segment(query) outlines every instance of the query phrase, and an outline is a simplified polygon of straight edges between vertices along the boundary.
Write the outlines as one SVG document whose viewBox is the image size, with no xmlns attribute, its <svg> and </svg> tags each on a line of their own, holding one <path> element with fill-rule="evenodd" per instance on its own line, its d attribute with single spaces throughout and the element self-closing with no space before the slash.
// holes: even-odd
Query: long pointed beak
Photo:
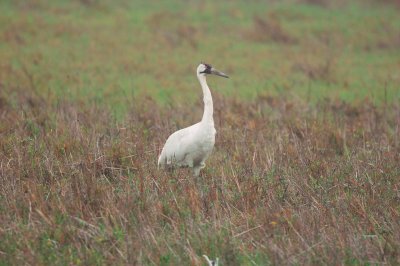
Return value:
<svg viewBox="0 0 400 266">
<path fill-rule="evenodd" d="M 229 76 L 224 73 L 213 68 L 211 70 L 211 74 L 217 75 L 225 78 L 229 78 Z"/>
</svg>

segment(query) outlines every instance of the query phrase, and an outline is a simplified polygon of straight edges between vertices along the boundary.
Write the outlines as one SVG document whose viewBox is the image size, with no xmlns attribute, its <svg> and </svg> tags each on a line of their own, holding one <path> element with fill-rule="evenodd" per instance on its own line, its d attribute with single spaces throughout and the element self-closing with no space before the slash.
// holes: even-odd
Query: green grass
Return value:
<svg viewBox="0 0 400 266">
<path fill-rule="evenodd" d="M 199 3 L 195 2 L 170 1 L 156 5 L 139 1 L 114 3 L 93 1 L 89 6 L 78 2 L 54 1 L 50 3 L 43 1 L 34 1 L 29 4 L 1 1 L 2 16 L 0 30 L 3 34 L 0 50 L 3 68 L 10 68 L 8 73 L 2 75 L 2 83 L 14 85 L 27 78 L 22 69 L 29 74 L 40 92 L 56 98 L 68 98 L 110 105 L 117 113 L 123 115 L 132 96 L 145 94 L 156 98 L 160 103 L 191 102 L 198 98 L 200 92 L 194 73 L 197 63 L 202 60 L 214 64 L 231 75 L 231 82 L 210 81 L 223 94 L 252 100 L 260 94 L 276 95 L 289 93 L 290 97 L 316 101 L 327 97 L 345 100 L 350 102 L 367 97 L 378 103 L 385 97 L 394 101 L 400 100 L 399 90 L 398 65 L 400 60 L 399 43 L 400 20 L 396 9 L 389 5 L 362 4 L 356 1 L 328 8 L 304 4 L 295 4 L 288 1 L 267 4 L 243 1 L 227 2 L 203 1 Z M 296 40 L 294 44 L 254 40 L 259 35 L 268 35 L 267 31 L 254 31 L 254 16 L 276 19 L 285 33 Z M 324 73 L 311 77 L 306 73 L 315 71 L 330 61 L 332 66 Z"/>
<path fill-rule="evenodd" d="M 162 1 L 158 3 L 146 1 L 18 1 L 2 0 L 0 7 L 0 265 L 123 265 L 129 263 L 141 265 L 204 265 L 202 254 L 221 258 L 221 265 L 310 265 L 333 264 L 341 265 L 395 264 L 400 262 L 399 217 L 399 159 L 400 149 L 398 121 L 400 94 L 400 25 L 399 6 L 395 0 L 376 1 L 346 0 L 332 2 L 327 0 L 241 1 Z M 194 123 L 201 115 L 201 90 L 195 76 L 195 69 L 200 61 L 208 62 L 230 75 L 229 80 L 210 77 L 208 81 L 213 92 L 217 133 L 216 147 L 199 180 L 194 180 L 186 170 L 167 172 L 158 170 L 155 163 L 161 147 L 168 135 L 178 128 Z"/>
</svg>

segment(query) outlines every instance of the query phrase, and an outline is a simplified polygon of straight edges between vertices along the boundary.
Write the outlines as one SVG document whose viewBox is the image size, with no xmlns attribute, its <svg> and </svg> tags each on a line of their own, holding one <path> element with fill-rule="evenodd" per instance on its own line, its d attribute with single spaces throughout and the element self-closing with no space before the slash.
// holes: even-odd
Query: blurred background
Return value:
<svg viewBox="0 0 400 266">
<path fill-rule="evenodd" d="M 0 82 L 3 87 L 30 88 L 52 102 L 62 99 L 69 99 L 109 106 L 117 117 L 123 117 L 127 106 L 144 95 L 151 97 L 161 104 L 183 104 L 192 103 L 202 95 L 195 76 L 195 69 L 200 61 L 206 61 L 232 76 L 230 82 L 209 81 L 222 95 L 251 100 L 259 96 L 278 96 L 311 103 L 327 98 L 349 102 L 361 102 L 367 99 L 375 103 L 389 100 L 398 101 L 400 97 L 400 2 L 396 0 L 375 1 L 347 0 L 334 1 L 322 0 L 248 1 L 100 1 L 92 0 L 70 1 L 12 1 L 2 0 L 0 4 Z"/>
</svg>

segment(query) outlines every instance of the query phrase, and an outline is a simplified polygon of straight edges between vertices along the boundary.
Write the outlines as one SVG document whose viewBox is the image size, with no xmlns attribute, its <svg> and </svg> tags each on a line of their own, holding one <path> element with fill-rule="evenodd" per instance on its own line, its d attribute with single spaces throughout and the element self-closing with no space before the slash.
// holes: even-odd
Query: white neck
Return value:
<svg viewBox="0 0 400 266">
<path fill-rule="evenodd" d="M 213 118 L 213 102 L 211 93 L 209 88 L 207 84 L 205 75 L 197 74 L 198 79 L 201 85 L 203 93 L 204 109 L 202 120 L 203 123 L 207 123 L 211 122 L 212 124 L 214 123 Z"/>
</svg>

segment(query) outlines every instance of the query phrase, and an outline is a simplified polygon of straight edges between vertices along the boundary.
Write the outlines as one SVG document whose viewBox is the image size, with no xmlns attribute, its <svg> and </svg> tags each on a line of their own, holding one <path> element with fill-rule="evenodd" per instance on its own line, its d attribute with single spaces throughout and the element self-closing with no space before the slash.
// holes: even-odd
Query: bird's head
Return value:
<svg viewBox="0 0 400 266">
<path fill-rule="evenodd" d="M 206 260 L 209 266 L 218 266 L 219 260 L 219 258 L 216 258 L 216 260 L 210 260 L 208 256 L 207 255 L 203 255 L 203 256 Z"/>
<path fill-rule="evenodd" d="M 197 69 L 197 75 L 201 76 L 202 75 L 212 74 L 227 78 L 229 78 L 226 74 L 214 68 L 209 64 L 205 63 L 201 62 L 203 63 L 200 63 Z"/>
</svg>

